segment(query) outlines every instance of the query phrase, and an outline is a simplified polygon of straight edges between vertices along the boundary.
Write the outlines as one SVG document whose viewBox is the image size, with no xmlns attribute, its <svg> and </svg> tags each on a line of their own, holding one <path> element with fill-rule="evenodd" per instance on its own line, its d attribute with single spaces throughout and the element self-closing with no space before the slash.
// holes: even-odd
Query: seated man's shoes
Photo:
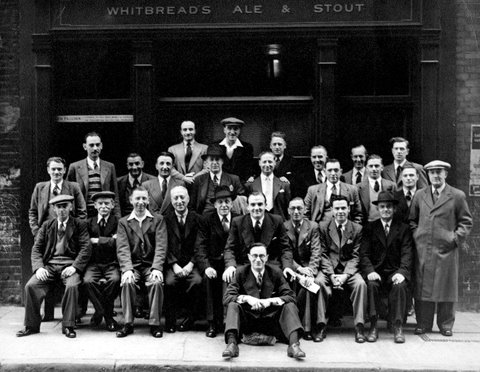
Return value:
<svg viewBox="0 0 480 372">
<path fill-rule="evenodd" d="M 210 324 L 208 329 L 206 333 L 206 337 L 213 338 L 215 338 L 217 334 L 217 331 L 214 325 L 212 324 Z"/>
<path fill-rule="evenodd" d="M 23 330 L 18 331 L 16 334 L 17 337 L 21 337 L 28 336 L 34 334 L 39 333 L 39 330 L 31 327 L 26 326 Z"/>
<path fill-rule="evenodd" d="M 113 332 L 117 330 L 118 328 L 118 324 L 113 318 L 109 319 L 106 318 L 105 320 L 106 322 L 106 329 L 111 332 Z"/>
<path fill-rule="evenodd" d="M 311 332 L 305 332 L 303 336 L 303 339 L 307 341 L 309 341 L 313 340 L 313 336 Z"/>
<path fill-rule="evenodd" d="M 222 355 L 222 357 L 227 358 L 239 357 L 239 349 L 238 345 L 232 342 L 233 343 L 229 343 L 226 348 L 223 352 Z"/>
<path fill-rule="evenodd" d="M 90 320 L 90 324 L 95 327 L 97 327 L 101 324 L 103 317 L 96 312 L 92 315 L 92 316 Z"/>
<path fill-rule="evenodd" d="M 397 343 L 404 343 L 405 341 L 405 336 L 404 336 L 402 327 L 401 325 L 399 326 L 395 326 L 394 329 L 394 342 Z"/>
<path fill-rule="evenodd" d="M 121 329 L 117 331 L 116 336 L 116 337 L 121 338 L 123 338 L 133 333 L 134 329 L 132 324 L 126 323 Z"/>
<path fill-rule="evenodd" d="M 159 326 L 151 326 L 150 328 L 150 332 L 153 337 L 156 338 L 162 338 L 163 336 L 163 332 Z"/>
<path fill-rule="evenodd" d="M 317 326 L 317 328 L 316 332 L 313 333 L 313 341 L 319 343 L 317 342 L 322 342 L 326 337 L 326 328 L 325 324 L 321 324 Z"/>
<path fill-rule="evenodd" d="M 301 359 L 299 358 L 303 358 L 307 355 L 300 349 L 299 341 L 288 346 L 287 352 L 287 356 L 292 358 Z"/>
<path fill-rule="evenodd" d="M 378 330 L 376 326 L 377 325 L 372 325 L 369 330 L 369 332 L 367 338 L 366 338 L 368 342 L 372 342 L 372 343 L 377 341 L 378 337 Z"/>
<path fill-rule="evenodd" d="M 364 343 L 366 340 L 366 338 L 364 334 L 364 328 L 363 324 L 357 324 L 355 327 L 355 342 L 360 343 Z"/>
<path fill-rule="evenodd" d="M 174 319 L 166 319 L 165 326 L 165 331 L 168 333 L 175 333 L 176 331 L 176 320 Z"/>
<path fill-rule="evenodd" d="M 440 332 L 443 336 L 450 337 L 454 334 L 453 333 L 452 330 L 448 329 L 441 329 Z"/>
<path fill-rule="evenodd" d="M 417 326 L 414 331 L 414 334 L 417 335 L 421 335 L 426 333 L 427 332 L 426 328 L 420 327 Z"/>
<path fill-rule="evenodd" d="M 76 333 L 73 327 L 63 327 L 62 332 L 67 338 L 76 338 Z"/>
<path fill-rule="evenodd" d="M 189 331 L 193 326 L 193 322 L 192 318 L 188 317 L 186 317 L 182 322 L 179 327 L 179 331 L 182 332 Z"/>
<path fill-rule="evenodd" d="M 137 318 L 142 318 L 144 317 L 144 313 L 142 308 L 137 306 L 138 307 L 135 307 L 134 313 L 134 317 Z"/>
</svg>

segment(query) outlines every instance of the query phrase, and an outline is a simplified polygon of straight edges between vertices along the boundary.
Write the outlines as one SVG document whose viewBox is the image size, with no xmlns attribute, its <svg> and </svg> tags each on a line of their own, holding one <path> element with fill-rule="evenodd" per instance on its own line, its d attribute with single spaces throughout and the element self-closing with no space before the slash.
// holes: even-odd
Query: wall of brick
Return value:
<svg viewBox="0 0 480 372">
<path fill-rule="evenodd" d="M 457 160 L 456 164 L 457 172 L 457 186 L 468 193 L 469 188 L 471 124 L 480 124 L 480 0 L 456 0 L 456 16 L 457 32 L 456 55 L 457 99 L 456 126 Z M 469 245 L 468 251 L 462 252 L 460 278 L 460 308 L 467 310 L 473 310 L 480 311 L 480 227 L 478 223 L 480 219 L 480 197 L 469 197 L 469 204 L 474 217 L 474 228 L 468 241 Z"/>
<path fill-rule="evenodd" d="M 19 40 L 19 7 L 18 0 L 2 0 L 0 8 L 0 155 L 0 289 L 0 303 L 20 303 L 21 271 L 20 232 L 20 134 L 18 126 L 18 121 L 20 116 L 19 101 L 19 54 L 18 50 Z"/>
</svg>

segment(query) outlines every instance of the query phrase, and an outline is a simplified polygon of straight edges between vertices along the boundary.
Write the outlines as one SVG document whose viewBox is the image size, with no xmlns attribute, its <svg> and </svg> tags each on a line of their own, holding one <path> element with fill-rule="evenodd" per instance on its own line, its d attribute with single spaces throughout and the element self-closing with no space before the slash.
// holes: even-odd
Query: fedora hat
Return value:
<svg viewBox="0 0 480 372">
<path fill-rule="evenodd" d="M 398 200 L 396 200 L 391 192 L 385 191 L 381 191 L 378 196 L 378 198 L 376 201 L 372 201 L 372 204 L 377 205 L 381 202 L 390 202 L 394 204 L 398 204 Z"/>
<path fill-rule="evenodd" d="M 225 158 L 225 151 L 223 147 L 217 144 L 215 144 L 208 146 L 207 151 L 207 152 L 201 156 L 204 161 L 208 156 Z"/>
<path fill-rule="evenodd" d="M 231 197 L 232 201 L 236 199 L 236 195 L 233 191 L 233 186 L 229 186 L 221 185 L 223 186 L 218 186 L 215 190 L 214 196 L 210 200 L 211 203 L 216 203 L 214 202 L 218 199 Z"/>
</svg>

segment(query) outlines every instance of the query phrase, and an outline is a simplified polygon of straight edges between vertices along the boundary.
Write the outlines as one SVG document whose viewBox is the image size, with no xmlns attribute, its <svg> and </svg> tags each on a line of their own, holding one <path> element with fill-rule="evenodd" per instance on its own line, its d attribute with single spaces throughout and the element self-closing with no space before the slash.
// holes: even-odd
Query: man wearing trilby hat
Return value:
<svg viewBox="0 0 480 372">
<path fill-rule="evenodd" d="M 412 202 L 409 219 L 416 246 L 416 284 L 415 299 L 417 322 L 416 334 L 422 334 L 432 330 L 435 304 L 437 308 L 437 324 L 442 335 L 447 336 L 452 336 L 452 330 L 455 319 L 454 303 L 458 301 L 458 289 L 459 249 L 464 247 L 466 238 L 472 227 L 472 216 L 469 210 L 464 192 L 449 185 L 445 181 L 451 167 L 449 163 L 439 160 L 435 160 L 425 165 L 431 185 L 417 192 Z"/>
</svg>

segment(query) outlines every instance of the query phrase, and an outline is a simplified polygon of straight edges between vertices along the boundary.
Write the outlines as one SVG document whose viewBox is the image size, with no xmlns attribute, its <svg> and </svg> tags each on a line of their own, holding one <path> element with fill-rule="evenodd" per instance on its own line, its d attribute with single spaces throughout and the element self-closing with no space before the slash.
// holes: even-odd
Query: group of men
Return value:
<svg viewBox="0 0 480 372">
<path fill-rule="evenodd" d="M 195 123 L 183 121 L 180 131 L 183 141 L 160 153 L 156 161 L 157 177 L 143 173 L 144 161 L 138 153 L 130 153 L 127 158 L 128 174 L 117 179 L 114 165 L 101 159 L 102 142 L 99 133 L 88 133 L 83 144 L 87 158 L 71 164 L 67 173 L 65 161 L 57 156 L 47 160 L 50 181 L 37 183 L 32 196 L 29 220 L 35 242 L 32 251 L 32 276 L 25 288 L 25 327 L 16 336 L 26 336 L 40 331 L 42 302 L 58 280 L 66 286 L 62 301 L 63 333 L 70 338 L 76 337 L 75 324 L 87 297 L 96 309 L 90 322 L 97 327 L 104 319 L 107 331 L 116 331 L 117 337 L 125 337 L 134 332 L 134 319 L 145 306 L 151 335 L 159 339 L 163 334 L 189 330 L 198 318 L 204 290 L 208 324 L 207 337 L 214 337 L 224 328 L 227 346 L 222 355 L 227 358 L 239 356 L 238 343 L 272 343 L 279 339 L 288 342 L 287 355 L 294 358 L 304 358 L 305 354 L 300 348 L 299 337 L 321 343 L 327 335 L 327 327 L 341 324 L 343 294 L 348 294 L 352 304 L 356 343 L 375 342 L 378 337 L 378 319 L 385 318 L 397 344 L 405 342 L 403 327 L 413 294 L 417 320 L 416 335 L 431 331 L 435 309 L 440 333 L 451 337 L 455 316 L 454 304 L 457 300 L 458 255 L 472 226 L 472 218 L 463 192 L 448 185 L 446 179 L 451 164 L 436 159 L 424 166 L 408 161 L 409 142 L 400 136 L 392 139 L 393 163 L 384 167 L 380 155 L 368 155 L 363 145 L 351 149 L 353 169 L 343 174 L 339 160 L 328 158 L 326 147 L 314 145 L 310 155 L 312 168 L 300 174 L 293 158 L 286 151 L 287 146 L 284 133 L 272 132 L 269 151 L 260 153 L 256 167 L 251 145 L 239 138 L 244 122 L 236 117 L 221 120 L 226 138 L 208 146 L 195 141 Z M 120 293 L 124 322 L 120 327 L 114 319 L 114 301 Z M 183 310 L 183 321 L 177 325 L 177 317 Z M 165 313 L 165 326 L 161 326 L 162 309 Z M 146 294 L 148 306 L 142 303 Z"/>
</svg>

